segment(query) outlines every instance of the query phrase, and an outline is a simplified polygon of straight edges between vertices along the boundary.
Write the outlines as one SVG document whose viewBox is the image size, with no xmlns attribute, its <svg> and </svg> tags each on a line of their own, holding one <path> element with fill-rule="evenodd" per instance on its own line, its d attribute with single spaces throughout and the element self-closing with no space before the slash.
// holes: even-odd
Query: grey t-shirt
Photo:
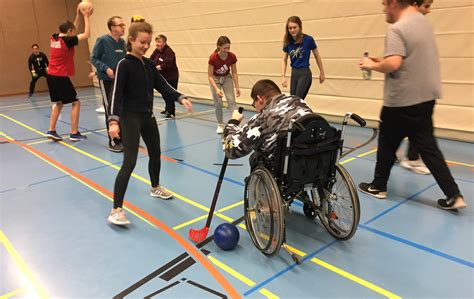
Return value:
<svg viewBox="0 0 474 299">
<path fill-rule="evenodd" d="M 385 74 L 384 97 L 384 106 L 393 107 L 402 107 L 414 105 L 436 99 L 441 98 L 441 88 L 438 52 L 434 34 L 431 26 L 428 20 L 420 13 L 410 13 L 390 26 L 385 37 L 385 50 L 384 57 L 398 55 L 404 58 L 402 64 L 398 70 L 392 73 Z"/>
</svg>

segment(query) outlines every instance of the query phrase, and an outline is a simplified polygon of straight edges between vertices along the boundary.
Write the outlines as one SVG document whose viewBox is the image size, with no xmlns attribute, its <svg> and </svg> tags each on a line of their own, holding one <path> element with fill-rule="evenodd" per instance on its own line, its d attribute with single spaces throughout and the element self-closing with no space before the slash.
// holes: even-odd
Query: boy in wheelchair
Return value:
<svg viewBox="0 0 474 299">
<path fill-rule="evenodd" d="M 298 142 L 301 148 L 308 144 L 327 139 L 329 144 L 321 150 L 318 156 L 306 154 L 294 157 L 288 171 L 294 181 L 302 182 L 314 179 L 318 175 L 314 172 L 320 170 L 327 170 L 334 161 L 334 153 L 337 148 L 336 144 L 338 140 L 337 130 L 333 128 L 321 117 L 315 115 L 309 106 L 303 100 L 296 96 L 287 96 L 282 94 L 278 86 L 272 80 L 260 80 L 252 87 L 251 96 L 253 100 L 252 106 L 256 109 L 257 113 L 244 126 L 240 127 L 240 123 L 244 115 L 235 110 L 224 131 L 224 147 L 226 156 L 230 159 L 240 158 L 254 151 L 249 160 L 252 171 L 257 165 L 264 165 L 278 179 L 283 167 L 283 161 L 282 157 L 289 128 L 294 124 L 293 135 L 300 134 L 291 141 Z M 308 123 L 308 121 L 313 121 L 311 131 L 303 132 L 304 128 L 299 128 L 295 125 Z M 290 186 L 289 191 L 303 191 L 298 189 L 302 186 Z M 332 153 L 321 153 L 332 149 Z M 313 136 L 315 131 L 317 136 Z"/>
<path fill-rule="evenodd" d="M 342 130 L 337 130 L 329 125 L 325 119 L 314 113 L 300 97 L 284 95 L 272 80 L 260 80 L 251 89 L 252 104 L 257 112 L 245 125 L 239 126 L 244 116 L 236 110 L 224 130 L 223 137 L 224 150 L 227 158 L 232 159 L 240 158 L 254 151 L 250 158 L 251 174 L 246 179 L 244 204 L 246 225 L 255 246 L 263 253 L 268 256 L 277 254 L 280 248 L 284 248 L 298 264 L 299 260 L 286 246 L 284 211 L 296 198 L 304 203 L 304 214 L 309 218 L 314 219 L 318 216 L 326 230 L 336 238 L 344 240 L 350 239 L 354 235 L 359 219 L 359 204 L 356 189 L 347 171 L 337 163 L 342 146 Z M 347 123 L 348 113 L 344 120 L 343 125 Z"/>
<path fill-rule="evenodd" d="M 282 94 L 278 86 L 272 80 L 259 80 L 253 87 L 251 91 L 252 105 L 258 112 L 244 126 L 240 127 L 240 123 L 244 115 L 235 110 L 224 131 L 223 138 L 225 154 L 230 159 L 236 159 L 245 156 L 255 150 L 255 152 L 249 160 L 252 168 L 257 161 L 261 161 L 263 157 L 270 158 L 274 155 L 277 147 L 277 139 L 281 132 L 287 130 L 291 120 L 295 120 L 305 115 L 312 113 L 311 109 L 303 100 L 296 96 L 287 96 Z"/>
</svg>

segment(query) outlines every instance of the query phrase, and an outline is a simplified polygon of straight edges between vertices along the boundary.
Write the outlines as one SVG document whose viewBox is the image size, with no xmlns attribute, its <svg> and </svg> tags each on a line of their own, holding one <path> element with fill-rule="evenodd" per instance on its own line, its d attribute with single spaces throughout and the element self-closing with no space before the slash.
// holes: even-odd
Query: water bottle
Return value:
<svg viewBox="0 0 474 299">
<path fill-rule="evenodd" d="M 371 78 L 371 70 L 362 70 L 362 75 L 364 80 L 370 80 Z M 364 59 L 370 59 L 368 58 L 369 54 L 369 53 L 365 51 L 363 55 Z"/>
</svg>

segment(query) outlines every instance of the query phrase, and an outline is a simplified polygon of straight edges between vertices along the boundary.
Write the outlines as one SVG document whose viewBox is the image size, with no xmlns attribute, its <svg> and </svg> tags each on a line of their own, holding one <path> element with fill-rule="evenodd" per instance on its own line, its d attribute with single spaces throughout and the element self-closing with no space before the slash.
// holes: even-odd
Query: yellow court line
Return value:
<svg viewBox="0 0 474 299">
<path fill-rule="evenodd" d="M 32 145 L 45 143 L 50 142 L 52 143 L 56 141 L 54 141 L 50 139 L 45 139 L 47 140 L 42 140 L 34 142 L 28 143 L 26 144 L 30 146 Z M 80 134 L 84 135 L 89 135 L 92 133 L 90 132 L 87 132 L 83 133 Z M 61 137 L 65 138 L 64 139 L 68 137 L 68 135 L 65 135 Z"/>
<path fill-rule="evenodd" d="M 233 222 L 231 221 L 233 220 L 224 215 L 219 214 L 225 211 L 226 211 L 243 204 L 243 201 L 240 201 L 220 209 L 216 211 L 213 215 L 216 215 L 221 218 L 224 219 L 229 222 Z M 192 219 L 183 223 L 176 225 L 178 226 L 173 227 L 173 229 L 177 230 L 197 222 L 204 219 L 208 217 L 208 213 L 204 215 L 200 216 Z"/>
<path fill-rule="evenodd" d="M 63 142 L 58 142 L 72 149 L 84 154 L 92 159 L 97 158 L 96 160 L 102 160 L 110 166 L 116 168 L 116 166 L 109 163 L 88 153 L 78 149 L 68 144 Z M 113 201 L 113 199 L 107 196 L 98 190 L 76 178 L 72 176 L 71 177 L 98 193 L 105 197 L 111 201 Z M 125 207 L 126 210 L 140 219 L 151 225 L 156 228 L 157 227 L 132 211 Z M 217 217 L 218 216 L 222 218 L 227 221 L 232 222 L 234 219 L 218 213 Z M 62 171 L 62 172 L 66 172 L 55 165 L 50 163 L 34 153 L 34 152 L 29 151 L 49 164 Z M 180 195 L 174 193 L 176 197 L 180 197 L 184 199 L 188 202 L 188 201 L 194 203 L 193 201 L 186 198 Z M 202 209 L 209 211 L 209 209 L 202 205 L 195 203 L 194 206 L 202 207 Z M 149 181 L 140 176 L 136 175 L 138 179 L 145 182 L 150 183 Z M 247 279 L 245 276 L 233 270 L 236 273 L 238 273 L 238 277 Z M 1 132 L 0 133 L 8 139 L 15 140 Z M 276 297 L 268 297 L 271 298 L 278 298 L 277 296 L 272 294 L 271 292 L 267 291 L 267 293 L 271 294 Z M 230 267 L 226 266 L 227 268 L 231 269 Z M 33 130 L 35 129 L 30 128 Z"/>
<path fill-rule="evenodd" d="M 55 165 L 49 161 L 40 156 L 26 148 L 24 148 L 24 149 L 55 168 L 66 175 L 84 185 L 112 202 L 113 202 L 113 198 L 112 198 L 98 190 L 92 186 L 91 186 L 85 182 L 73 176 L 72 176 L 66 171 Z M 138 218 L 149 224 L 153 227 L 158 229 L 155 225 L 144 218 L 138 214 L 131 210 L 126 207 L 124 207 L 125 210 L 134 215 Z M 2 132 L 0 132 L 0 136 L 1 135 L 7 138 L 7 139 L 14 140 L 14 139 L 7 135 Z"/>
<path fill-rule="evenodd" d="M 239 280 L 243 282 L 249 286 L 254 286 L 256 283 L 250 279 L 242 275 L 238 272 L 221 262 L 214 257 L 209 255 L 208 257 L 211 262 L 221 269 Z M 264 295 L 268 298 L 280 298 L 274 294 L 266 289 L 262 287 L 259 291 L 259 292 Z"/>
<path fill-rule="evenodd" d="M 337 274 L 350 280 L 367 288 L 388 298 L 401 298 L 401 297 L 382 288 L 361 278 L 339 268 L 324 261 L 317 258 L 312 258 L 311 260 L 312 262 L 321 266 Z M 307 254 L 291 246 L 287 245 L 289 250 L 298 255 L 303 257 Z"/>
<path fill-rule="evenodd" d="M 472 164 L 465 163 L 448 160 L 446 160 L 446 162 L 458 165 L 469 167 L 474 167 L 474 165 Z"/>
<path fill-rule="evenodd" d="M 33 289 L 37 295 L 41 298 L 49 298 L 49 296 L 44 288 L 41 286 L 36 278 L 25 262 L 10 242 L 4 233 L 0 229 L 0 241 L 9 253 L 20 270 L 27 280 L 29 285 L 28 287 Z"/>
<path fill-rule="evenodd" d="M 359 157 L 363 157 L 367 155 L 371 154 L 375 152 L 377 152 L 377 148 L 374 149 L 358 155 L 355 157 L 361 158 Z"/>
<path fill-rule="evenodd" d="M 81 150 L 68 144 L 63 142 L 58 142 L 87 156 L 97 161 L 99 161 L 104 164 L 108 165 L 116 169 L 119 169 L 119 167 L 97 157 Z M 191 204 L 204 210 L 208 211 L 210 210 L 206 207 L 193 201 L 175 193 L 174 193 L 177 198 L 179 198 L 184 201 Z M 217 214 L 217 216 L 224 219 L 229 222 L 233 222 L 233 218 L 227 217 L 221 214 Z M 134 177 L 149 184 L 150 182 L 144 178 L 140 176 L 132 174 Z M 13 120 L 17 123 L 26 127 L 29 127 L 31 131 L 32 130 L 37 131 L 30 127 L 19 122 L 15 120 Z M 340 163 L 346 163 L 355 159 L 356 158 L 350 158 L 346 160 Z M 239 226 L 241 227 L 245 227 L 245 225 L 241 223 Z M 12 118 L 7 117 L 7 118 L 11 119 Z"/>
<path fill-rule="evenodd" d="M 24 288 L 20 288 L 20 289 L 15 290 L 3 295 L 0 295 L 0 299 L 7 299 L 13 297 L 17 295 L 25 292 L 25 289 Z"/>
</svg>

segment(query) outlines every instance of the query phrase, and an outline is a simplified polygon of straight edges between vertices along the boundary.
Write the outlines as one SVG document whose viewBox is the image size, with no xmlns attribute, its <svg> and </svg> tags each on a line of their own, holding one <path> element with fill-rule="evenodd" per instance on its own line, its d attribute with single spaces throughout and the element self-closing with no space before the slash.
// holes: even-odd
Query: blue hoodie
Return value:
<svg viewBox="0 0 474 299">
<path fill-rule="evenodd" d="M 106 73 L 107 68 L 111 68 L 115 72 L 117 65 L 120 60 L 126 56 L 126 45 L 124 39 L 120 38 L 118 42 L 113 39 L 113 37 L 108 34 L 98 37 L 97 39 L 92 52 L 91 61 L 95 67 L 97 71 L 97 75 L 99 80 L 109 81 L 113 81 Z"/>
</svg>

